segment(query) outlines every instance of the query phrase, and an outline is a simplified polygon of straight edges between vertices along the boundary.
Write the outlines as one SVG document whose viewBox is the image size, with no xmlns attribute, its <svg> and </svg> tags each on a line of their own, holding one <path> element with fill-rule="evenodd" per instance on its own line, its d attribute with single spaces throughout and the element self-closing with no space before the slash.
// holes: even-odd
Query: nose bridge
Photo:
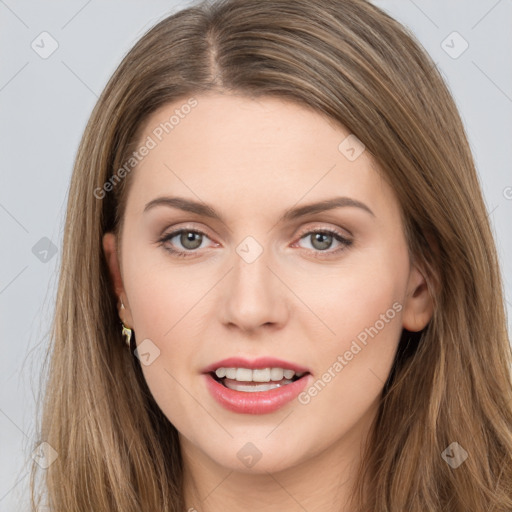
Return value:
<svg viewBox="0 0 512 512">
<path fill-rule="evenodd" d="M 272 256 L 271 251 L 264 247 L 252 237 L 247 237 L 236 247 L 233 259 L 233 269 L 228 280 L 228 288 L 226 297 L 224 317 L 227 322 L 237 325 L 245 330 L 250 330 L 269 323 L 283 323 L 286 313 L 286 306 L 282 283 L 277 279 L 272 270 Z"/>
</svg>

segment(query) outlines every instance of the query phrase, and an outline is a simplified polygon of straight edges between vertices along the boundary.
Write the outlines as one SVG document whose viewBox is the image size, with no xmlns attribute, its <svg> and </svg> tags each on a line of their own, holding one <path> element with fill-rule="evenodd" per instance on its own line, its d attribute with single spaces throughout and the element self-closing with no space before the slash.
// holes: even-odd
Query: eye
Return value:
<svg viewBox="0 0 512 512">
<path fill-rule="evenodd" d="M 315 230 L 309 231 L 301 235 L 300 240 L 309 239 L 313 249 L 316 253 L 326 253 L 326 256 L 331 256 L 344 250 L 354 242 L 345 237 L 335 230 L 329 229 L 319 229 Z M 330 251 L 327 250 L 332 246 L 334 241 L 338 242 L 342 246 L 337 249 Z M 323 254 L 319 257 L 325 257 Z M 315 255 L 316 258 L 320 256 Z"/>
<path fill-rule="evenodd" d="M 158 242 L 168 251 L 174 255 L 180 257 L 187 257 L 192 256 L 194 252 L 201 247 L 202 243 L 207 236 L 207 235 L 200 230 L 183 228 L 164 235 Z M 170 246 L 177 243 L 181 244 L 184 250 L 178 248 L 178 251 Z M 176 239 L 176 242 L 172 243 L 172 239 Z M 169 242 L 172 244 L 165 244 Z"/>
</svg>

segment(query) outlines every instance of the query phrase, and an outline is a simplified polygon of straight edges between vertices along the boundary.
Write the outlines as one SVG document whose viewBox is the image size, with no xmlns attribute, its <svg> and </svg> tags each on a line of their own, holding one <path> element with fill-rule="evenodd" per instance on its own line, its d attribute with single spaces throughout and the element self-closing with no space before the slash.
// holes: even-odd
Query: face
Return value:
<svg viewBox="0 0 512 512">
<path fill-rule="evenodd" d="M 144 375 L 159 407 L 178 430 L 184 451 L 220 467 L 246 472 L 274 472 L 299 465 L 331 449 L 348 453 L 362 438 L 376 412 L 381 391 L 388 376 L 403 326 L 414 332 L 423 328 L 431 316 L 431 305 L 421 272 L 410 262 L 397 200 L 367 150 L 345 129 L 303 106 L 273 98 L 255 99 L 233 95 L 209 94 L 197 96 L 194 108 L 183 108 L 186 99 L 161 108 L 146 123 L 139 145 L 153 146 L 132 171 L 118 258 L 115 235 L 105 234 L 104 245 L 117 293 L 125 305 L 119 316 L 135 331 Z M 171 130 L 161 130 L 177 109 L 181 114 Z M 330 208 L 308 206 L 336 199 Z"/>
</svg>

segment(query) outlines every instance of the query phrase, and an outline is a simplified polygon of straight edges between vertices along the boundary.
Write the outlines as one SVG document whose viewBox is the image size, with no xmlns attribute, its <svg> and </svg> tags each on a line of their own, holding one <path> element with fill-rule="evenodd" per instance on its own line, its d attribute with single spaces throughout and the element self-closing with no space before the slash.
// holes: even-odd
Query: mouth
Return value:
<svg viewBox="0 0 512 512">
<path fill-rule="evenodd" d="M 308 368 L 288 361 L 271 357 L 262 357 L 255 359 L 251 359 L 240 357 L 231 357 L 211 364 L 203 369 L 204 383 L 212 398 L 220 405 L 229 411 L 241 414 L 266 414 L 271 413 L 292 402 L 314 378 Z"/>
<path fill-rule="evenodd" d="M 236 391 L 249 393 L 258 392 L 264 392 L 283 387 L 293 383 L 309 374 L 309 372 L 296 372 L 295 370 L 276 367 L 272 367 L 257 369 L 229 367 L 219 367 L 217 370 L 208 372 L 212 379 L 229 389 Z"/>
</svg>

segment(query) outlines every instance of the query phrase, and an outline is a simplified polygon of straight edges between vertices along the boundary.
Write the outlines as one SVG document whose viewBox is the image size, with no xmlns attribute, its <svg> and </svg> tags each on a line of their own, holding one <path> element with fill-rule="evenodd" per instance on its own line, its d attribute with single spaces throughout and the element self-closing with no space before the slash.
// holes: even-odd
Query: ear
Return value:
<svg viewBox="0 0 512 512">
<path fill-rule="evenodd" d="M 103 247 L 113 286 L 116 295 L 118 299 L 118 313 L 121 320 L 126 327 L 130 328 L 133 324 L 131 312 L 127 296 L 125 292 L 120 269 L 119 258 L 117 244 L 117 238 L 115 234 L 110 232 L 106 232 L 103 237 Z M 122 307 L 122 303 L 124 304 L 124 308 Z"/>
<path fill-rule="evenodd" d="M 431 295 L 425 278 L 421 271 L 414 265 L 410 272 L 402 318 L 403 322 L 403 327 L 409 331 L 414 332 L 421 331 L 428 323 L 433 315 L 434 305 L 433 299 Z"/>
</svg>

